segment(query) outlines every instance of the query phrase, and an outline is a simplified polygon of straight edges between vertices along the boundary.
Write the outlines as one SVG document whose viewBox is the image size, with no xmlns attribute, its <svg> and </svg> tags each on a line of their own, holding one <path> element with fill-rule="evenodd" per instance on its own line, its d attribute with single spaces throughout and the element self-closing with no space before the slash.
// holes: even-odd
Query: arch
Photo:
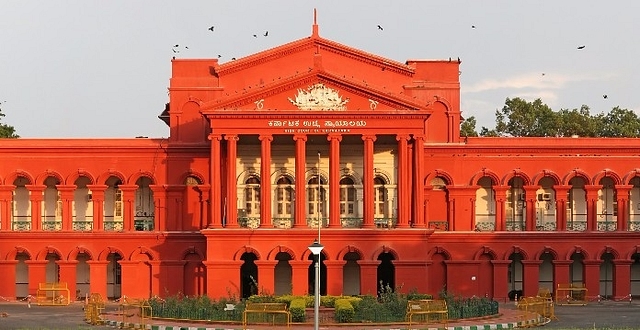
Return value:
<svg viewBox="0 0 640 330">
<path fill-rule="evenodd" d="M 52 253 L 57 255 L 61 260 L 63 259 L 63 255 L 60 251 L 60 250 L 52 246 L 46 246 L 46 247 L 39 251 L 36 255 L 35 261 L 36 260 L 46 260 L 46 258 L 47 254 Z"/>
<path fill-rule="evenodd" d="M 427 252 L 427 258 L 430 260 L 434 258 L 432 257 L 436 254 L 442 254 L 444 255 L 446 260 L 451 260 L 451 256 L 450 252 L 446 249 L 440 246 L 435 246 Z"/>
<path fill-rule="evenodd" d="M 198 184 L 205 184 L 206 180 L 204 176 L 200 173 L 191 169 L 188 170 L 180 175 L 179 180 L 177 184 L 182 185 L 184 184 L 185 180 L 189 177 L 194 177 L 198 180 Z"/>
<path fill-rule="evenodd" d="M 588 252 L 579 245 L 575 245 L 573 248 L 569 249 L 565 257 L 565 260 L 571 260 L 571 256 L 575 253 L 579 253 L 583 255 L 584 256 L 584 260 L 586 260 L 590 259 L 589 256 Z"/>
<path fill-rule="evenodd" d="M 560 177 L 554 172 L 550 170 L 545 169 L 535 174 L 532 181 L 533 184 L 539 185 L 539 181 L 545 177 L 549 177 L 553 180 L 555 185 L 560 185 L 562 181 Z"/>
<path fill-rule="evenodd" d="M 575 169 L 566 174 L 563 180 L 563 184 L 568 185 L 570 180 L 575 177 L 579 177 L 583 179 L 584 180 L 586 184 L 591 184 L 591 180 L 587 174 L 582 170 L 578 168 L 575 168 Z"/>
<path fill-rule="evenodd" d="M 14 184 L 13 183 L 18 177 L 22 177 L 28 180 L 29 184 L 34 184 L 35 181 L 33 176 L 28 172 L 23 170 L 18 169 L 12 172 L 3 180 L 6 180 L 2 182 L 6 185 Z"/>
<path fill-rule="evenodd" d="M 252 177 L 256 177 L 257 178 L 262 182 L 261 176 L 259 172 L 254 168 L 247 168 L 246 170 L 241 172 L 236 178 L 236 184 L 239 185 L 244 185 L 247 180 Z"/>
<path fill-rule="evenodd" d="M 434 102 L 432 103 L 440 103 L 445 107 L 447 112 L 449 112 L 452 107 L 449 101 L 441 96 L 436 95 L 432 98 L 434 98 Z"/>
<path fill-rule="evenodd" d="M 156 184 L 156 180 L 154 175 L 150 172 L 146 171 L 140 171 L 142 172 L 138 172 L 131 175 L 128 182 L 130 184 L 136 184 L 137 181 L 141 178 L 145 177 L 151 180 L 151 185 L 155 185 Z"/>
<path fill-rule="evenodd" d="M 77 179 L 81 177 L 85 177 L 89 179 L 90 180 L 90 184 L 95 184 L 95 180 L 94 176 L 90 173 L 83 169 L 78 169 L 78 170 L 71 173 L 67 176 L 66 180 L 66 184 L 74 184 Z"/>
<path fill-rule="evenodd" d="M 267 260 L 275 260 L 277 254 L 281 252 L 287 253 L 291 258 L 291 260 L 296 260 L 296 253 L 290 248 L 286 246 L 280 245 L 268 252 L 267 256 Z"/>
<path fill-rule="evenodd" d="M 31 252 L 26 248 L 22 246 L 16 246 L 6 254 L 6 259 L 4 260 L 15 260 L 17 254 L 21 253 L 25 253 L 29 258 L 29 259 L 33 259 L 33 256 Z"/>
<path fill-rule="evenodd" d="M 123 261 L 125 258 L 125 253 L 121 250 L 117 248 L 109 246 L 99 252 L 98 259 L 100 261 L 108 261 L 107 258 L 110 254 L 118 254 L 121 258 Z"/>
<path fill-rule="evenodd" d="M 336 260 L 343 260 L 346 254 L 352 252 L 358 254 L 358 255 L 360 259 L 364 259 L 364 253 L 358 248 L 354 246 L 350 245 L 348 245 L 342 249 L 338 252 Z"/>
<path fill-rule="evenodd" d="M 628 251 L 628 252 L 626 256 L 626 260 L 632 260 L 633 255 L 637 253 L 639 253 L 640 255 L 640 245 L 637 245 Z"/>
<path fill-rule="evenodd" d="M 390 253 L 393 257 L 395 261 L 400 260 L 398 253 L 393 249 L 387 246 L 383 245 L 383 246 L 375 250 L 374 251 L 371 256 L 371 260 L 377 260 L 378 256 L 383 253 Z"/>
<path fill-rule="evenodd" d="M 188 112 L 194 111 L 199 112 L 199 110 L 203 102 L 202 100 L 193 96 L 189 96 L 188 101 L 184 102 L 181 106 L 179 106 L 181 112 L 185 112 L 190 113 Z M 191 106 L 195 106 L 195 110 L 189 109 L 190 108 L 194 108 Z"/>
<path fill-rule="evenodd" d="M 73 260 L 77 259 L 78 254 L 83 253 L 87 254 L 88 255 L 90 260 L 94 260 L 94 257 L 92 251 L 87 248 L 83 246 L 76 246 L 75 249 L 72 249 L 67 256 L 67 260 Z"/>
<path fill-rule="evenodd" d="M 134 258 L 137 256 L 135 255 L 139 255 L 143 254 L 148 256 L 150 260 L 158 260 L 158 258 L 155 252 L 145 246 L 139 246 L 139 247 L 133 250 L 129 256 L 128 260 L 133 261 L 138 260 Z"/>
<path fill-rule="evenodd" d="M 480 258 L 483 254 L 487 254 L 491 256 L 492 260 L 496 260 L 498 259 L 498 255 L 497 254 L 494 250 L 487 246 L 483 246 L 474 253 L 473 261 L 474 260 L 480 260 Z"/>
<path fill-rule="evenodd" d="M 615 172 L 609 169 L 604 169 L 596 174 L 593 178 L 593 184 L 598 185 L 601 179 L 605 177 L 611 178 L 614 182 L 614 185 L 618 185 L 621 184 L 622 180 L 620 176 Z"/>
<path fill-rule="evenodd" d="M 488 169 L 484 168 L 482 170 L 475 173 L 472 177 L 470 183 L 471 186 L 477 185 L 478 182 L 480 178 L 487 176 L 488 177 L 492 180 L 492 184 L 495 185 L 499 185 L 500 181 L 500 180 L 496 173 Z"/>
<path fill-rule="evenodd" d="M 283 176 L 287 177 L 292 183 L 293 184 L 295 184 L 295 172 L 292 171 L 286 168 L 280 168 L 280 169 L 273 172 L 270 176 L 271 184 L 276 185 L 279 178 Z"/>
<path fill-rule="evenodd" d="M 103 173 L 99 175 L 96 181 L 97 183 L 102 184 L 106 184 L 106 181 L 111 177 L 116 177 L 124 184 L 126 181 L 126 177 L 120 171 L 112 170 L 114 169 L 109 169 L 108 171 Z"/>
<path fill-rule="evenodd" d="M 607 245 L 600 249 L 597 255 L 597 257 L 602 257 L 605 253 L 609 253 L 613 255 L 614 258 L 612 259 L 619 259 L 620 257 L 620 255 L 618 251 L 612 247 L 608 245 Z"/>
<path fill-rule="evenodd" d="M 529 254 L 524 249 L 517 245 L 513 245 L 513 246 L 506 250 L 504 256 L 504 260 L 509 260 L 510 255 L 514 254 L 518 254 L 522 255 L 523 259 L 521 260 L 529 260 Z"/>
<path fill-rule="evenodd" d="M 242 259 L 241 258 L 244 253 L 251 253 L 255 254 L 257 258 L 256 260 L 260 260 L 261 258 L 261 254 L 254 248 L 250 246 L 245 245 L 236 251 L 233 256 L 233 260 L 237 261 Z"/>
<path fill-rule="evenodd" d="M 449 173 L 445 171 L 440 169 L 437 169 L 432 172 L 427 174 L 424 179 L 423 184 L 424 186 L 428 186 L 430 183 L 431 179 L 438 177 L 444 178 L 445 180 L 446 185 L 454 185 L 454 181 L 452 177 Z"/>
<path fill-rule="evenodd" d="M 205 260 L 204 253 L 194 246 L 188 246 L 188 247 L 184 249 L 180 255 L 181 255 L 181 260 L 186 260 L 187 256 L 191 254 L 195 254 L 199 256 L 200 260 Z"/>
<path fill-rule="evenodd" d="M 509 180 L 516 177 L 521 178 L 523 181 L 523 185 L 526 186 L 531 185 L 531 180 L 529 176 L 518 168 L 509 172 L 504 176 L 502 181 L 502 185 L 508 185 Z"/>
<path fill-rule="evenodd" d="M 319 173 L 321 180 L 325 182 L 325 184 L 328 184 L 329 180 L 328 179 L 329 176 L 327 172 L 321 169 L 318 172 L 318 169 L 314 168 L 305 172 L 305 183 L 308 183 L 311 179 L 315 178 Z"/>
<path fill-rule="evenodd" d="M 64 179 L 62 175 L 56 171 L 48 169 L 44 172 L 40 174 L 36 177 L 35 184 L 39 184 L 44 185 L 45 180 L 49 177 L 53 177 L 57 179 L 60 185 L 64 183 Z"/>
<path fill-rule="evenodd" d="M 374 168 L 374 178 L 376 177 L 380 177 L 385 181 L 385 185 L 389 185 L 392 184 L 392 179 L 391 181 L 392 176 L 390 173 L 382 169 L 378 168 Z"/>
<path fill-rule="evenodd" d="M 635 177 L 640 177 L 640 168 L 635 168 L 635 169 L 625 174 L 623 178 L 623 184 L 625 185 L 629 185 L 630 181 Z"/>
<path fill-rule="evenodd" d="M 549 253 L 552 255 L 554 261 L 555 260 L 559 260 L 559 256 L 557 252 L 552 248 L 549 246 L 544 246 L 544 247 L 536 252 L 534 258 L 535 256 L 535 260 L 540 260 L 542 254 Z"/>
<path fill-rule="evenodd" d="M 342 174 L 341 172 L 340 178 L 349 177 L 354 181 L 354 185 L 362 185 L 363 183 L 363 179 L 361 175 L 350 168 L 346 167 L 342 169 Z"/>
</svg>

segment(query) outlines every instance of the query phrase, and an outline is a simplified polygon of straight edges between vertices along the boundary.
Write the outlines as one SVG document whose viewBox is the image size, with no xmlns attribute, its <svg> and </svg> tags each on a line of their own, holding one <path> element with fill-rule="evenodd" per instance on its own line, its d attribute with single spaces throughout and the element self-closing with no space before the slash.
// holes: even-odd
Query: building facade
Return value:
<svg viewBox="0 0 640 330">
<path fill-rule="evenodd" d="M 552 289 L 559 284 L 583 283 L 590 298 L 598 295 L 619 299 L 640 293 L 640 139 L 550 138 L 460 138 L 459 60 L 392 60 L 322 38 L 315 23 L 308 37 L 226 63 L 213 59 L 173 59 L 169 102 L 159 118 L 169 125 L 170 138 L 102 139 L 7 139 L 0 141 L 0 297 L 13 299 L 34 295 L 40 282 L 66 282 L 78 298 L 95 291 L 108 298 L 207 294 L 212 297 L 244 297 L 253 294 L 313 294 L 315 260 L 307 247 L 317 238 L 324 247 L 321 256 L 321 294 L 339 295 L 376 294 L 381 286 L 437 294 L 444 289 L 456 294 L 507 298 L 510 291 L 523 290 L 524 295 L 535 295 L 540 287 Z"/>
</svg>

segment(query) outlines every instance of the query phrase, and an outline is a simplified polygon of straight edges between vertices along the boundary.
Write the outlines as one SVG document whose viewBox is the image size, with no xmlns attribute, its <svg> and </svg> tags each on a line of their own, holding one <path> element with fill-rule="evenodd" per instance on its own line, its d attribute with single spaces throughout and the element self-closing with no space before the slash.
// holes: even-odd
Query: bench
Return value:
<svg viewBox="0 0 640 330">
<path fill-rule="evenodd" d="M 407 317 L 410 329 L 412 325 L 414 316 L 421 316 L 420 320 L 427 324 L 432 321 L 442 322 L 447 329 L 448 317 L 448 308 L 445 300 L 409 300 L 407 306 Z"/>
<path fill-rule="evenodd" d="M 290 328 L 291 319 L 291 315 L 288 309 L 288 305 L 285 303 L 247 303 L 243 312 L 243 329 L 246 329 L 247 324 L 251 321 L 258 323 L 270 323 L 271 325 L 275 325 L 276 319 L 279 315 L 283 316 L 284 322 L 286 322 L 287 328 Z M 263 316 L 257 320 L 254 318 L 249 319 L 249 314 L 257 314 Z M 266 321 L 266 316 L 271 316 L 271 322 Z"/>
<path fill-rule="evenodd" d="M 38 288 L 36 294 L 36 303 L 39 305 L 47 305 L 51 306 L 60 305 L 69 305 L 70 301 L 70 292 L 66 282 L 56 282 L 54 283 L 39 283 Z"/>
</svg>

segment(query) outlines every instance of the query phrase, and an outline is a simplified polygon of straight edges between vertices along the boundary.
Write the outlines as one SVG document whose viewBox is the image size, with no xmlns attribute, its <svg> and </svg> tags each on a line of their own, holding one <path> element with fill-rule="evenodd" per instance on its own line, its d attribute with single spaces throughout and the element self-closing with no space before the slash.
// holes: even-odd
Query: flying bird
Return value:
<svg viewBox="0 0 640 330">
<path fill-rule="evenodd" d="M 219 58 L 223 57 L 219 54 L 216 56 Z"/>
<path fill-rule="evenodd" d="M 381 25 L 377 25 L 377 27 L 379 30 L 383 30 L 383 27 Z"/>
<path fill-rule="evenodd" d="M 267 37 L 269 32 L 267 30 L 264 34 L 265 37 Z"/>
<path fill-rule="evenodd" d="M 545 75 L 544 71 L 541 75 L 544 76 L 545 76 Z"/>
<path fill-rule="evenodd" d="M 254 36 L 252 37 L 257 38 L 257 35 L 255 34 L 252 35 Z"/>
<path fill-rule="evenodd" d="M 176 48 L 180 46 L 179 45 L 177 44 L 172 47 Z"/>
<path fill-rule="evenodd" d="M 471 28 L 474 29 L 477 27 L 475 25 L 471 25 Z"/>
<path fill-rule="evenodd" d="M 603 96 L 604 99 L 607 99 L 608 97 L 607 93 L 606 95 L 605 93 Z"/>
<path fill-rule="evenodd" d="M 234 57 L 232 57 L 231 60 L 236 60 L 236 58 Z"/>
<path fill-rule="evenodd" d="M 584 49 L 586 46 L 585 45 L 581 45 L 576 48 L 579 50 Z"/>
<path fill-rule="evenodd" d="M 214 26 L 212 26 L 208 28 L 208 30 L 213 32 L 214 30 Z"/>
</svg>

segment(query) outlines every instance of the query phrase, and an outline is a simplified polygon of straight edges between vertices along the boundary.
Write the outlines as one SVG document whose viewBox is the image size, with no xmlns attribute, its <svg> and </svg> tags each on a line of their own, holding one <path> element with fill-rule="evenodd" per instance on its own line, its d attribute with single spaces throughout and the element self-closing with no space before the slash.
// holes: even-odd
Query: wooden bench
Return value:
<svg viewBox="0 0 640 330">
<path fill-rule="evenodd" d="M 56 282 L 54 283 L 39 283 L 38 288 L 36 294 L 36 303 L 39 305 L 47 305 L 51 306 L 60 305 L 69 305 L 70 301 L 70 293 L 66 282 Z"/>
<path fill-rule="evenodd" d="M 428 323 L 434 321 L 443 323 L 445 328 L 447 328 L 448 318 L 448 308 L 445 300 L 409 300 L 407 306 L 407 317 L 410 329 L 412 325 L 414 316 L 421 316 L 421 321 L 424 323 Z"/>
<path fill-rule="evenodd" d="M 262 323 L 267 323 L 265 316 L 271 316 L 270 324 L 275 326 L 276 317 L 279 315 L 283 315 L 288 329 L 290 327 L 291 319 L 291 315 L 288 309 L 288 305 L 285 303 L 247 303 L 244 310 L 243 315 L 243 329 L 246 329 L 246 327 L 249 322 L 248 314 L 257 314 L 263 316 Z"/>
</svg>

